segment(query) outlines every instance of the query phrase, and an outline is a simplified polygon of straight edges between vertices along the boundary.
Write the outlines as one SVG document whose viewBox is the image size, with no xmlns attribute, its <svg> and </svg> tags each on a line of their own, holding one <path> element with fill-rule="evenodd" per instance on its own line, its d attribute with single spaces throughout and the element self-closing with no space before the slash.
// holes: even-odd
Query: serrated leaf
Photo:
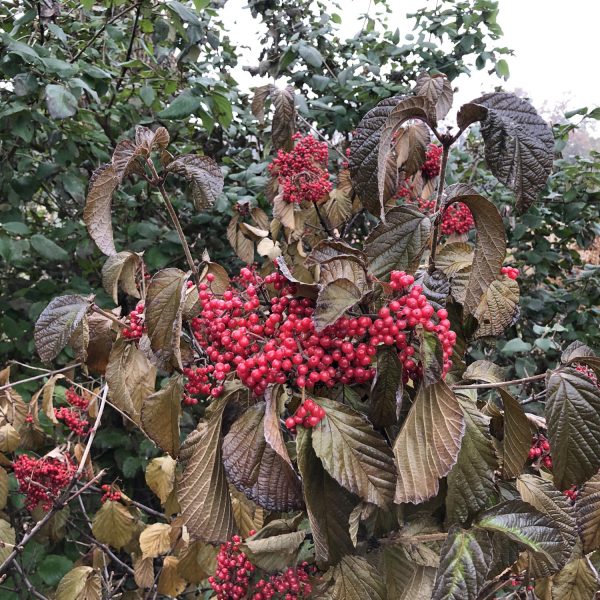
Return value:
<svg viewBox="0 0 600 600">
<path fill-rule="evenodd" d="M 504 429 L 502 471 L 505 478 L 514 478 L 519 476 L 522 472 L 531 446 L 532 434 L 529 422 L 520 403 L 511 395 L 503 389 L 499 389 L 504 408 Z"/>
<path fill-rule="evenodd" d="M 4 562 L 11 553 L 16 543 L 16 536 L 15 531 L 9 522 L 4 519 L 0 519 L 0 561 Z"/>
<path fill-rule="evenodd" d="M 309 521 L 314 538 L 316 561 L 321 564 L 332 564 L 338 562 L 344 555 L 354 552 L 354 546 L 350 537 L 348 525 L 350 516 L 357 501 L 354 496 L 342 487 L 327 473 L 312 447 L 311 432 L 300 426 L 296 440 L 298 467 L 303 480 L 304 494 Z"/>
<path fill-rule="evenodd" d="M 317 303 L 313 316 L 316 331 L 321 331 L 334 323 L 350 308 L 356 304 L 362 299 L 363 295 L 357 286 L 351 281 L 342 277 L 341 279 L 326 284 L 320 291 L 318 296 Z"/>
<path fill-rule="evenodd" d="M 372 426 L 364 416 L 345 405 L 325 398 L 316 398 L 315 402 L 324 408 L 326 415 L 312 430 L 312 446 L 315 453 L 321 460 L 328 473 L 341 485 L 365 501 L 384 508 L 389 508 L 393 502 L 396 477 L 392 452 L 382 436 L 373 430 Z"/>
<path fill-rule="evenodd" d="M 494 474 L 498 464 L 491 435 L 489 431 L 489 418 L 484 416 L 473 403 L 466 399 L 461 398 L 460 402 L 465 420 L 465 431 L 457 461 L 448 475 L 447 480 L 448 489 L 446 497 L 446 509 L 448 521 L 452 523 L 464 523 L 482 509 L 492 505 L 497 500 L 498 494 L 496 487 Z"/>
<path fill-rule="evenodd" d="M 290 463 L 284 460 L 265 440 L 264 430 L 265 404 L 260 403 L 247 410 L 231 427 L 223 442 L 223 464 L 229 480 L 250 499 L 266 509 L 286 512 L 303 507 L 301 484 Z"/>
<path fill-rule="evenodd" d="M 395 142 L 396 162 L 397 168 L 403 172 L 405 178 L 411 177 L 421 169 L 426 159 L 427 147 L 430 142 L 430 135 L 429 130 L 425 124 L 421 123 L 414 123 L 400 129 Z"/>
<path fill-rule="evenodd" d="M 488 534 L 484 532 L 465 531 L 459 528 L 452 528 L 441 550 L 440 564 L 435 584 L 432 600 L 476 600 L 485 582 L 490 567 L 492 555 L 492 545 Z"/>
<path fill-rule="evenodd" d="M 150 525 L 143 530 L 139 538 L 139 544 L 144 558 L 155 558 L 170 551 L 171 547 L 171 525 L 164 523 L 156 523 Z"/>
<path fill-rule="evenodd" d="M 56 591 L 56 600 L 100 600 L 102 597 L 102 582 L 99 572 L 94 568 L 87 566 L 78 566 L 67 573 L 61 580 Z"/>
<path fill-rule="evenodd" d="M 271 98 L 274 108 L 274 112 L 271 130 L 272 134 L 273 145 L 275 149 L 291 150 L 293 146 L 292 136 L 295 129 L 295 104 L 294 89 L 291 85 L 283 89 L 273 87 L 271 91 Z"/>
<path fill-rule="evenodd" d="M 516 193 L 517 201 L 517 209 L 521 211 L 527 210 L 536 199 L 538 194 L 544 187 L 552 169 L 554 153 L 554 141 L 551 128 L 538 114 L 530 103 L 510 93 L 501 92 L 484 95 L 471 103 L 487 108 L 487 114 L 480 127 L 485 146 L 485 161 L 496 178 Z"/>
<path fill-rule="evenodd" d="M 67 343 L 91 306 L 91 299 L 78 295 L 68 295 L 55 298 L 47 305 L 38 318 L 35 325 L 34 338 L 37 351 L 42 361 L 48 362 L 55 358 Z"/>
<path fill-rule="evenodd" d="M 163 565 L 160 574 L 157 587 L 158 594 L 163 594 L 168 596 L 177 597 L 186 589 L 186 581 L 179 575 L 178 571 L 179 559 L 173 556 L 166 556 L 163 561 Z"/>
<path fill-rule="evenodd" d="M 138 557 L 138 558 L 133 559 L 134 581 L 139 588 L 147 589 L 153 586 L 155 577 L 154 570 L 154 560 L 151 558 Z"/>
<path fill-rule="evenodd" d="M 178 374 L 170 378 L 166 387 L 154 393 L 144 400 L 141 410 L 141 422 L 143 430 L 150 439 L 163 450 L 176 459 L 180 445 L 179 423 L 181 414 L 181 404 L 183 396 L 183 377 Z"/>
<path fill-rule="evenodd" d="M 233 249 L 239 258 L 248 264 L 251 264 L 254 260 L 254 244 L 252 240 L 244 234 L 239 223 L 239 216 L 235 215 L 231 220 L 227 228 L 227 238 Z"/>
<path fill-rule="evenodd" d="M 452 106 L 453 98 L 453 92 L 451 84 L 446 75 L 441 74 L 431 75 L 426 72 L 421 72 L 418 76 L 416 81 L 415 90 L 416 95 L 424 96 L 434 104 L 437 118 L 439 120 L 443 119 L 448 113 Z"/>
<path fill-rule="evenodd" d="M 97 512 L 92 521 L 92 531 L 95 538 L 100 542 L 110 545 L 118 550 L 127 544 L 131 539 L 135 530 L 135 518 L 125 506 L 118 502 L 107 500 Z"/>
<path fill-rule="evenodd" d="M 274 86 L 271 84 L 267 84 L 254 89 L 254 94 L 251 105 L 251 112 L 257 119 L 261 125 L 264 123 L 265 117 L 265 103 L 272 91 Z"/>
<path fill-rule="evenodd" d="M 461 106 L 457 114 L 457 124 L 462 131 L 475 122 L 484 120 L 488 113 L 488 109 L 484 106 L 473 103 L 468 103 Z"/>
<path fill-rule="evenodd" d="M 179 563 L 177 567 L 178 572 L 187 582 L 197 584 L 214 574 L 216 566 L 216 561 L 217 549 L 210 545 L 199 542 L 192 542 L 188 546 L 179 556 Z"/>
<path fill-rule="evenodd" d="M 575 506 L 576 512 L 576 517 L 583 546 L 583 550 L 587 554 L 600 548 L 600 474 L 596 474 L 587 481 L 578 495 Z"/>
<path fill-rule="evenodd" d="M 402 270 L 413 273 L 418 266 L 424 250 L 428 247 L 431 230 L 431 223 L 430 218 L 411 207 L 402 206 L 393 208 L 386 214 L 386 222 L 378 224 L 372 231 L 366 240 L 364 249 L 369 259 L 369 270 L 377 277 L 389 277 L 389 272 L 393 270 Z"/>
<path fill-rule="evenodd" d="M 163 456 L 152 459 L 148 464 L 145 471 L 145 479 L 148 486 L 158 497 L 163 506 L 174 488 L 175 480 L 175 475 L 176 461 L 170 456 Z"/>
<path fill-rule="evenodd" d="M 596 474 L 600 466 L 600 390 L 590 378 L 570 366 L 550 375 L 547 386 L 545 413 L 548 429 L 548 435 L 552 449 L 554 482 L 558 489 L 563 490 L 574 484 L 580 484 Z"/>
<path fill-rule="evenodd" d="M 438 564 L 419 564 L 426 561 L 416 562 L 410 552 L 408 545 L 400 545 L 388 546 L 383 549 L 381 560 L 381 567 L 383 571 L 383 577 L 387 592 L 387 598 L 397 600 L 431 600 Z"/>
<path fill-rule="evenodd" d="M 221 432 L 223 413 L 229 396 L 223 396 L 213 402 L 207 414 L 208 420 L 200 423 L 196 429 L 186 438 L 180 450 L 180 459 L 184 464 L 182 475 L 178 482 L 177 493 L 183 519 L 192 539 L 215 543 L 224 542 L 232 536 L 234 525 L 230 496 L 221 457 Z"/>
<path fill-rule="evenodd" d="M 395 424 L 397 420 L 397 414 L 401 405 L 403 392 L 402 377 L 402 364 L 395 348 L 380 346 L 377 350 L 377 363 L 376 375 L 373 381 L 369 398 L 369 418 L 375 427 L 381 428 Z"/>
<path fill-rule="evenodd" d="M 436 267 L 443 271 L 448 277 L 452 277 L 461 270 L 471 267 L 474 257 L 472 245 L 461 242 L 447 243 L 440 249 L 436 257 Z"/>
<path fill-rule="evenodd" d="M 125 177 L 132 173 L 144 174 L 144 170 L 138 160 L 144 157 L 144 150 L 130 140 L 126 139 L 118 143 L 114 150 L 111 163 L 115 174 L 117 176 L 119 183 L 122 183 Z"/>
<path fill-rule="evenodd" d="M 106 164 L 95 170 L 91 178 L 83 214 L 83 218 L 91 238 L 102 252 L 109 256 L 116 253 L 113 237 L 111 210 L 112 195 L 119 183 L 119 179 L 112 165 Z"/>
<path fill-rule="evenodd" d="M 410 502 L 417 504 L 435 495 L 439 489 L 439 480 L 448 474 L 457 460 L 465 425 L 464 416 L 457 398 L 442 380 L 430 386 L 421 386 L 402 428 L 394 444 L 394 452 L 398 473 L 395 499 L 396 503 Z"/>
<path fill-rule="evenodd" d="M 168 145 L 170 140 L 170 136 L 167 129 L 164 127 L 159 127 L 154 131 L 146 127 L 141 126 L 137 126 L 135 132 L 135 138 L 136 144 L 140 147 L 147 153 L 156 148 L 159 149 L 165 149 Z"/>
<path fill-rule="evenodd" d="M 176 158 L 166 166 L 165 171 L 175 173 L 184 177 L 190 182 L 195 206 L 197 210 L 203 210 L 212 207 L 220 195 L 223 189 L 224 178 L 219 166 L 211 157 L 188 154 L 180 156 Z"/>
<path fill-rule="evenodd" d="M 106 370 L 106 377 L 111 401 L 115 406 L 129 415 L 138 423 L 143 401 L 155 391 L 156 369 L 134 343 L 129 342 L 122 338 L 116 341 L 112 348 Z"/>
<path fill-rule="evenodd" d="M 487 360 L 477 360 L 469 365 L 463 374 L 463 380 L 468 381 L 468 380 L 481 381 L 487 383 L 497 383 L 504 380 L 504 369 L 501 367 Z"/>
<path fill-rule="evenodd" d="M 187 278 L 186 273 L 176 268 L 166 268 L 155 274 L 147 288 L 145 315 L 145 320 L 148 336 L 152 350 L 156 353 L 164 364 L 168 364 L 172 358 L 181 369 L 180 340 L 185 283 Z"/>
<path fill-rule="evenodd" d="M 508 328 L 514 324 L 519 315 L 519 286 L 517 282 L 507 277 L 503 277 L 491 282 L 473 316 L 477 319 L 478 325 L 472 339 L 478 339 L 484 337 L 498 337 Z"/>
<path fill-rule="evenodd" d="M 140 256 L 136 253 L 128 251 L 123 251 L 109 257 L 102 268 L 102 284 L 107 293 L 112 297 L 115 304 L 118 304 L 118 291 L 119 283 L 125 293 L 136 298 L 140 297 L 136 282 L 136 271 L 141 262 Z"/>
<path fill-rule="evenodd" d="M 306 531 L 296 531 L 254 540 L 254 535 L 246 540 L 243 546 L 244 550 L 248 555 L 252 563 L 261 568 L 269 572 L 283 570 L 290 565 L 296 563 L 296 558 L 301 545 L 306 537 Z"/>
<path fill-rule="evenodd" d="M 338 565 L 332 568 L 329 573 L 333 581 L 333 585 L 328 593 L 328 597 L 332 600 L 380 600 L 386 600 L 386 589 L 377 570 L 364 558 L 356 556 L 344 556 Z"/>
<path fill-rule="evenodd" d="M 531 505 L 520 500 L 512 500 L 500 504 L 485 512 L 479 519 L 475 525 L 488 531 L 501 533 L 510 540 L 516 542 L 529 551 L 540 564 L 544 564 L 549 573 L 558 571 L 568 558 L 571 550 L 565 544 L 558 526 L 554 521 L 535 509 Z"/>
<path fill-rule="evenodd" d="M 595 357 L 595 354 L 591 348 L 582 342 L 578 341 L 575 341 L 567 346 L 561 355 L 561 363 L 565 365 L 577 361 L 578 358 L 586 358 Z"/>
<path fill-rule="evenodd" d="M 563 569 L 552 578 L 552 600 L 592 600 L 599 589 L 598 576 L 596 571 L 592 566 L 588 558 L 584 557 L 567 563 Z"/>
</svg>

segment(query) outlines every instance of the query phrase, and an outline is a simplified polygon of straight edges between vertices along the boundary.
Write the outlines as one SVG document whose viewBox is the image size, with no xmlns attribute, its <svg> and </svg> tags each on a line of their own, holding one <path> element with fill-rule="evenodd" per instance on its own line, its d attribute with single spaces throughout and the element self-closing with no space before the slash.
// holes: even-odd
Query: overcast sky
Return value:
<svg viewBox="0 0 600 600">
<path fill-rule="evenodd" d="M 600 83 L 594 63 L 598 52 L 600 17 L 600 0 L 500 0 L 498 21 L 504 32 L 504 37 L 497 44 L 514 49 L 514 56 L 507 58 L 511 76 L 504 86 L 510 90 L 520 88 L 526 91 L 535 106 L 540 110 L 546 102 L 550 106 L 566 101 L 569 109 L 600 105 Z M 229 0 L 224 11 L 225 22 L 237 43 L 246 43 L 254 50 L 247 55 L 254 57 L 259 48 L 256 22 L 251 19 L 245 0 Z M 480 71 L 474 71 L 470 78 L 462 77 L 455 81 L 459 93 L 456 104 L 468 101 L 491 89 L 499 80 Z M 362 17 L 369 5 L 369 0 L 342 0 L 342 34 L 354 35 L 362 27 Z M 405 15 L 424 5 L 435 6 L 435 0 L 391 0 L 395 10 L 389 26 L 399 27 L 402 35 L 409 33 L 409 24 Z M 236 74 L 242 86 L 257 84 L 239 70 Z M 376 10 L 378 6 L 373 3 L 371 10 Z"/>
</svg>

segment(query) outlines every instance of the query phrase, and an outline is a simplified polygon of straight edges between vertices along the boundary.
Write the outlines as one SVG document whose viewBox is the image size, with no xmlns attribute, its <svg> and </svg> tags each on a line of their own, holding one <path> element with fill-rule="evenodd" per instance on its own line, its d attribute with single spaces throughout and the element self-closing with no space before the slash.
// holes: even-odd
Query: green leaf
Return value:
<svg viewBox="0 0 600 600">
<path fill-rule="evenodd" d="M 6 232 L 16 235 L 29 235 L 30 231 L 29 227 L 24 223 L 16 221 L 14 222 L 10 222 L 2 223 L 1 226 Z"/>
<path fill-rule="evenodd" d="M 312 445 L 315 453 L 321 460 L 328 473 L 341 485 L 365 501 L 387 509 L 393 504 L 396 476 L 392 452 L 383 437 L 373 430 L 372 426 L 364 416 L 345 405 L 325 398 L 316 398 L 315 402 L 324 408 L 326 415 L 312 430 Z"/>
<path fill-rule="evenodd" d="M 520 338 L 513 338 L 506 343 L 502 348 L 502 353 L 504 354 L 511 355 L 516 353 L 529 352 L 533 346 L 529 343 L 524 341 Z"/>
<path fill-rule="evenodd" d="M 340 563 L 327 572 L 324 577 L 333 579 L 333 585 L 328 592 L 328 597 L 332 600 L 385 600 L 387 596 L 385 587 L 382 581 L 381 576 L 373 566 L 364 558 L 356 556 L 344 556 Z"/>
<path fill-rule="evenodd" d="M 436 579 L 432 600 L 476 600 L 485 582 L 490 567 L 492 555 L 492 546 L 489 536 L 485 532 L 467 531 L 457 528 L 452 528 L 441 550 L 440 564 Z"/>
<path fill-rule="evenodd" d="M 411 502 L 417 504 L 434 496 L 439 491 L 439 480 L 447 475 L 457 460 L 461 442 L 465 428 L 463 412 L 456 396 L 442 380 L 432 385 L 420 387 L 416 398 L 394 444 L 394 451 L 398 473 L 395 498 L 396 503 Z"/>
<path fill-rule="evenodd" d="M 229 397 L 225 395 L 213 402 L 205 415 L 207 420 L 200 422 L 197 428 L 189 434 L 181 446 L 179 459 L 183 464 L 183 472 L 177 486 L 177 495 L 183 519 L 192 539 L 215 543 L 225 542 L 233 535 L 234 523 L 230 495 L 221 457 L 221 433 L 223 414 Z"/>
<path fill-rule="evenodd" d="M 498 467 L 498 463 L 489 429 L 489 423 L 490 419 L 481 414 L 474 404 L 465 398 L 458 396 L 465 420 L 465 432 L 456 463 L 448 475 L 447 480 L 448 489 L 446 497 L 447 520 L 452 523 L 463 523 L 482 509 L 492 505 L 497 500 L 498 494 L 495 483 L 494 473 Z"/>
<path fill-rule="evenodd" d="M 349 519 L 353 509 L 357 503 L 357 499 L 342 487 L 327 473 L 312 447 L 311 431 L 299 426 L 296 440 L 298 465 L 303 482 L 304 494 L 309 521 L 313 535 L 316 559 L 319 564 L 334 564 L 353 551 L 354 547 L 349 532 Z"/>
<path fill-rule="evenodd" d="M 503 451 L 503 458 L 502 465 L 503 475 L 508 478 L 513 478 L 520 475 L 527 459 L 529 450 L 531 446 L 532 436 L 531 427 L 522 407 L 518 401 L 511 395 L 503 389 L 499 389 L 504 408 L 504 428 Z"/>
<path fill-rule="evenodd" d="M 34 336 L 36 348 L 41 359 L 45 362 L 51 361 L 66 345 L 78 326 L 84 318 L 91 304 L 91 299 L 78 295 L 70 295 L 54 298 L 42 312 L 35 324 Z"/>
<path fill-rule="evenodd" d="M 38 566 L 36 571 L 40 576 L 46 585 L 53 587 L 57 585 L 62 578 L 73 566 L 73 562 L 65 556 L 49 554 L 44 559 Z"/>
<path fill-rule="evenodd" d="M 200 27 L 202 22 L 198 19 L 197 15 L 184 5 L 176 0 L 169 0 L 166 5 L 170 9 L 178 15 L 183 21 L 188 23 Z"/>
<path fill-rule="evenodd" d="M 553 372 L 548 379 L 545 412 L 553 459 L 553 476 L 556 487 L 563 491 L 574 484 L 580 484 L 596 474 L 600 466 L 600 390 L 590 378 L 570 366 L 559 371 Z"/>
<path fill-rule="evenodd" d="M 424 250 L 428 247 L 432 226 L 430 219 L 412 207 L 401 206 L 391 209 L 386 215 L 386 222 L 379 223 L 372 231 L 366 240 L 364 249 L 369 259 L 369 269 L 376 277 L 388 277 L 391 270 L 403 270 L 409 272 L 414 272 L 418 266 Z"/>
<path fill-rule="evenodd" d="M 301 42 L 298 47 L 298 53 L 304 60 L 308 65 L 316 68 L 320 67 L 323 63 L 323 58 L 321 54 L 317 49 L 310 45 L 303 42 Z"/>
<path fill-rule="evenodd" d="M 47 109 L 51 117 L 55 119 L 64 119 L 72 116 L 76 114 L 78 107 L 78 103 L 77 99 L 66 87 L 61 85 L 50 84 L 46 86 L 45 95 Z"/>
<path fill-rule="evenodd" d="M 69 260 L 69 253 L 54 242 L 41 234 L 35 234 L 30 239 L 31 246 L 36 252 L 44 258 L 50 261 L 54 261 L 63 262 Z"/>
<path fill-rule="evenodd" d="M 184 91 L 171 102 L 168 107 L 159 112 L 157 116 L 163 119 L 170 119 L 174 120 L 186 118 L 194 114 L 202 105 L 202 100 L 188 92 Z"/>
<path fill-rule="evenodd" d="M 149 85 L 143 85 L 139 92 L 139 96 L 147 107 L 152 106 L 156 98 L 156 94 L 154 88 Z"/>
</svg>

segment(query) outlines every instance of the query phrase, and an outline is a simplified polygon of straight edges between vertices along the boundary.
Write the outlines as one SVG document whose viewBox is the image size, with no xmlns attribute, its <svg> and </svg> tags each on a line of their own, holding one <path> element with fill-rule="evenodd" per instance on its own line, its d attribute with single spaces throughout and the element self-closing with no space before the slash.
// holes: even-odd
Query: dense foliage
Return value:
<svg viewBox="0 0 600 600">
<path fill-rule="evenodd" d="M 323 16 L 321 3 L 249 2 L 251 13 L 268 26 L 255 74 L 286 78 L 291 85 L 262 84 L 249 100 L 231 79 L 237 48 L 224 36 L 219 2 L 186 3 L 6 3 L 3 43 L 2 169 L 3 347 L 8 359 L 35 360 L 22 337 L 35 319 L 35 350 L 43 362 L 58 365 L 15 386 L 9 378 L 19 365 L 0 371 L 0 505 L 2 597 L 111 598 L 394 598 L 593 597 L 597 590 L 597 489 L 600 464 L 600 361 L 589 346 L 597 337 L 597 272 L 581 258 L 597 234 L 598 156 L 570 162 L 557 157 L 572 125 L 549 127 L 526 100 L 498 91 L 460 107 L 454 129 L 442 124 L 453 103 L 452 79 L 475 63 L 506 76 L 505 49 L 486 48 L 498 35 L 495 2 L 448 2 L 416 14 L 416 37 L 406 43 L 368 16 L 360 35 L 342 42 L 334 32 L 339 15 Z"/>
</svg>

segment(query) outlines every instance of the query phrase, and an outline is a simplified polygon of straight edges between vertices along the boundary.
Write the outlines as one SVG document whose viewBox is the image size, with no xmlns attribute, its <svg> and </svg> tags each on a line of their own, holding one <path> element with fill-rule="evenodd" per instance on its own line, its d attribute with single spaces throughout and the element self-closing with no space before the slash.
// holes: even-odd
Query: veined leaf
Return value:
<svg viewBox="0 0 600 600">
<path fill-rule="evenodd" d="M 379 347 L 377 353 L 377 368 L 376 375 L 371 388 L 370 397 L 369 419 L 375 427 L 385 427 L 395 424 L 402 400 L 403 391 L 402 378 L 402 365 L 395 348 L 385 347 Z"/>
<path fill-rule="evenodd" d="M 144 170 L 138 160 L 144 158 L 144 150 L 130 140 L 126 139 L 118 143 L 113 153 L 112 160 L 112 165 L 114 172 L 118 179 L 120 184 L 125 177 L 132 173 L 144 174 Z"/>
<path fill-rule="evenodd" d="M 252 240 L 245 235 L 239 224 L 239 215 L 232 216 L 232 218 L 227 228 L 227 238 L 238 257 L 249 265 L 254 261 L 254 244 Z"/>
<path fill-rule="evenodd" d="M 350 308 L 362 300 L 363 295 L 357 286 L 348 279 L 342 278 L 323 286 L 319 293 L 315 310 L 313 316 L 316 331 L 321 331 L 334 323 Z"/>
<path fill-rule="evenodd" d="M 404 177 L 411 177 L 420 170 L 425 162 L 426 158 L 427 147 L 430 141 L 430 135 L 429 130 L 425 124 L 421 123 L 414 123 L 400 129 L 395 143 L 396 159 L 396 164 L 398 169 L 403 171 Z"/>
<path fill-rule="evenodd" d="M 158 594 L 173 597 L 179 596 L 186 589 L 186 582 L 179 574 L 178 568 L 179 566 L 179 558 L 172 556 L 165 556 L 159 578 L 157 588 Z"/>
<path fill-rule="evenodd" d="M 567 563 L 563 569 L 552 578 L 552 600 L 591 600 L 599 590 L 598 575 L 587 557 L 583 557 Z"/>
<path fill-rule="evenodd" d="M 274 107 L 275 107 L 272 124 L 272 138 L 275 149 L 282 149 L 289 151 L 293 146 L 292 136 L 295 129 L 295 99 L 294 88 L 288 85 L 285 89 L 281 89 L 273 87 L 271 91 L 271 99 Z"/>
<path fill-rule="evenodd" d="M 100 600 L 102 597 L 102 580 L 99 571 L 89 566 L 78 566 L 67 573 L 61 580 L 56 591 L 56 600 Z"/>
<path fill-rule="evenodd" d="M 171 525 L 164 523 L 154 523 L 145 528 L 141 533 L 139 539 L 140 548 L 144 558 L 155 558 L 170 551 L 171 547 Z"/>
<path fill-rule="evenodd" d="M 190 182 L 195 206 L 197 210 L 203 210 L 212 207 L 222 192 L 224 180 L 223 175 L 219 166 L 213 159 L 207 156 L 202 156 L 189 154 L 177 157 L 165 167 L 165 171 L 178 174 L 184 177 Z"/>
<path fill-rule="evenodd" d="M 515 323 L 519 316 L 519 283 L 507 277 L 500 277 L 498 280 L 492 281 L 483 296 L 473 316 L 477 319 L 478 325 L 472 339 L 498 336 Z"/>
<path fill-rule="evenodd" d="M 278 386 L 269 386 L 264 394 L 265 400 L 264 434 L 265 440 L 280 457 L 291 466 L 291 463 L 287 448 L 281 431 L 280 418 L 280 414 L 278 406 L 278 398 L 277 391 L 282 388 Z"/>
<path fill-rule="evenodd" d="M 425 97 L 434 104 L 437 118 L 439 120 L 443 119 L 448 113 L 452 106 L 453 98 L 453 93 L 452 86 L 446 75 L 440 74 L 431 75 L 426 72 L 421 72 L 418 76 L 416 81 L 415 90 L 414 90 L 417 95 Z"/>
<path fill-rule="evenodd" d="M 481 381 L 487 383 L 497 383 L 504 380 L 504 369 L 497 365 L 487 360 L 477 360 L 470 364 L 465 371 L 462 376 L 464 380 L 468 380 Z"/>
<path fill-rule="evenodd" d="M 183 577 L 187 582 L 198 584 L 210 576 L 215 573 L 217 549 L 213 546 L 199 542 L 192 542 L 187 547 L 178 557 L 179 561 L 177 568 L 179 575 Z"/>
<path fill-rule="evenodd" d="M 91 237 L 102 252 L 108 256 L 116 254 L 113 236 L 111 211 L 112 195 L 119 182 L 119 178 L 111 164 L 106 164 L 95 170 L 91 178 L 83 216 L 84 221 Z"/>
<path fill-rule="evenodd" d="M 128 251 L 123 251 L 109 257 L 103 266 L 102 271 L 102 283 L 104 288 L 116 304 L 118 304 L 118 286 L 120 284 L 124 292 L 136 298 L 140 297 L 136 284 L 136 271 L 141 262 L 140 256 L 136 253 Z"/>
<path fill-rule="evenodd" d="M 450 278 L 463 269 L 470 268 L 473 262 L 474 255 L 472 245 L 462 242 L 446 243 L 438 252 L 436 258 L 436 267 L 443 271 Z"/>
<path fill-rule="evenodd" d="M 395 498 L 396 503 L 410 502 L 418 504 L 435 495 L 439 489 L 439 480 L 447 475 L 457 460 L 461 442 L 465 428 L 464 416 L 456 396 L 442 380 L 430 386 L 421 386 L 414 402 L 394 444 L 394 452 L 398 473 Z"/>
<path fill-rule="evenodd" d="M 409 552 L 409 548 L 406 544 L 384 547 L 381 557 L 381 566 L 388 599 L 403 600 L 431 600 L 438 564 L 430 561 L 415 560 L 414 553 Z"/>
<path fill-rule="evenodd" d="M 596 474 L 586 482 L 579 494 L 575 506 L 576 517 L 583 545 L 583 549 L 586 554 L 591 552 L 600 548 L 600 474 Z"/>
<path fill-rule="evenodd" d="M 532 436 L 531 427 L 522 407 L 514 397 L 500 387 L 499 392 L 503 401 L 504 411 L 504 425 L 503 458 L 502 465 L 503 475 L 508 478 L 518 477 L 522 473 L 531 445 Z"/>
<path fill-rule="evenodd" d="M 107 500 L 93 518 L 92 525 L 92 531 L 96 539 L 100 542 L 110 545 L 118 550 L 127 544 L 132 538 L 135 528 L 135 518 L 127 508 L 118 502 Z"/>
<path fill-rule="evenodd" d="M 324 577 L 330 576 L 333 581 L 333 585 L 328 592 L 328 598 L 335 600 L 386 600 L 386 590 L 380 575 L 374 567 L 364 558 L 356 556 L 344 556 L 338 565 L 332 568 Z"/>
<path fill-rule="evenodd" d="M 273 90 L 274 86 L 271 84 L 267 84 L 254 89 L 254 95 L 252 100 L 251 109 L 252 114 L 256 117 L 260 124 L 264 124 L 265 116 L 265 102 Z"/>
<path fill-rule="evenodd" d="M 291 564 L 295 564 L 299 549 L 306 536 L 306 531 L 295 531 L 267 537 L 252 536 L 246 540 L 243 546 L 244 550 L 249 556 L 251 561 L 260 568 L 269 571 L 274 571 L 283 570 Z"/>
<path fill-rule="evenodd" d="M 318 398 L 314 401 L 324 408 L 326 415 L 312 431 L 312 445 L 315 453 L 321 460 L 328 473 L 341 485 L 365 501 L 387 509 L 393 502 L 396 476 L 392 452 L 382 436 L 373 430 L 372 426 L 364 416 L 345 405 L 325 398 Z"/>
<path fill-rule="evenodd" d="M 175 480 L 175 475 L 176 461 L 170 456 L 155 457 L 148 463 L 145 473 L 145 479 L 148 486 L 158 497 L 163 506 L 174 488 Z"/>
</svg>

